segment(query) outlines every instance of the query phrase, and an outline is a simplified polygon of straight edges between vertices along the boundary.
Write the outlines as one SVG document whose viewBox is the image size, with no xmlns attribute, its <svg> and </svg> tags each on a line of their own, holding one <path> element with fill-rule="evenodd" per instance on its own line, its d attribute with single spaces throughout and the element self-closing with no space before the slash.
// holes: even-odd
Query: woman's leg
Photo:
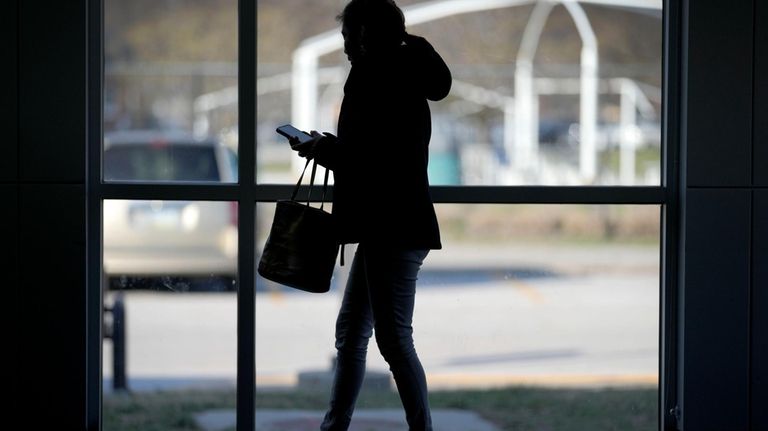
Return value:
<svg viewBox="0 0 768 431">
<path fill-rule="evenodd" d="M 366 363 L 367 346 L 372 333 L 373 321 L 366 279 L 364 261 L 359 247 L 351 265 L 350 273 L 336 324 L 336 341 L 337 357 L 335 374 L 329 409 L 321 426 L 321 431 L 344 431 L 348 429 L 356 401 L 364 378 Z"/>
<path fill-rule="evenodd" d="M 429 250 L 391 250 L 368 247 L 364 249 L 365 270 L 372 309 L 377 343 L 382 354 L 390 366 L 406 413 L 406 417 L 410 431 L 431 431 L 432 429 L 425 374 L 414 347 L 412 321 L 415 302 L 415 291 L 418 272 Z"/>
</svg>

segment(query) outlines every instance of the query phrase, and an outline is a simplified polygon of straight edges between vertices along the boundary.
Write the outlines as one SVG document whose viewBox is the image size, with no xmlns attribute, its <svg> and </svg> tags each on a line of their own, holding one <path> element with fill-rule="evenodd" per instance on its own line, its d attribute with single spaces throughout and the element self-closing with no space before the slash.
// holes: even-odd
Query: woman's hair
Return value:
<svg viewBox="0 0 768 431">
<path fill-rule="evenodd" d="M 337 17 L 354 39 L 360 43 L 363 52 L 400 45 L 406 35 L 404 14 L 396 4 L 394 0 L 351 0 Z"/>
</svg>

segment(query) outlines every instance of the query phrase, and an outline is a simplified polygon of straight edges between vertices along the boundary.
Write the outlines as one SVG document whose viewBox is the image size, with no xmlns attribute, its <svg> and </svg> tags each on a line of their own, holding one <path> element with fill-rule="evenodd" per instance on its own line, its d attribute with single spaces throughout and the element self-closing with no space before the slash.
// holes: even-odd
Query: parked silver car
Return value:
<svg viewBox="0 0 768 431">
<path fill-rule="evenodd" d="M 104 272 L 111 288 L 141 288 L 182 291 L 193 290 L 232 290 L 237 272 L 237 204 L 232 202 L 188 201 L 148 201 L 108 200 L 104 203 Z M 237 157 L 232 150 L 212 140 L 196 140 L 186 134 L 151 131 L 130 131 L 108 134 L 104 141 L 104 179 L 109 181 L 174 182 L 237 182 Z"/>
</svg>

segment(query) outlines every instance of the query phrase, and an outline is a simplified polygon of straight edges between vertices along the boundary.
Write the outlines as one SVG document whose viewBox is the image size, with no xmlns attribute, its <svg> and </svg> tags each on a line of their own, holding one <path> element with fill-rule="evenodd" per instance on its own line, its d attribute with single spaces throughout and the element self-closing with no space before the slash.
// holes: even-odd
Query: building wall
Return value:
<svg viewBox="0 0 768 431">
<path fill-rule="evenodd" d="M 4 351 L 14 353 L 10 370 L 15 387 L 9 392 L 14 400 L 13 416 L 31 422 L 27 429 L 84 429 L 85 391 L 85 148 L 86 125 L 85 120 L 85 66 L 86 52 L 85 1 L 28 1 L 12 0 L 2 5 L 3 63 L 12 74 L 3 87 L 2 128 L 5 132 L 0 159 L 0 197 L 3 207 L 1 228 L 6 245 L 2 255 L 3 274 L 11 274 L 6 285 L 13 290 L 13 301 L 7 301 L 9 325 L 4 325 L 14 346 Z"/>
<path fill-rule="evenodd" d="M 751 189 L 753 202 L 752 215 L 753 223 L 752 250 L 751 329 L 750 349 L 751 353 L 751 414 L 753 431 L 768 431 L 768 354 L 768 5 L 765 1 L 754 0 L 754 38 L 755 44 L 754 48 L 753 135 L 752 185 Z"/>
<path fill-rule="evenodd" d="M 768 134 L 766 103 L 768 45 L 765 34 L 768 29 L 767 5 L 756 0 L 733 2 L 690 0 L 684 3 L 684 30 L 687 40 L 684 44 L 682 151 L 682 182 L 684 243 L 682 247 L 681 337 L 680 354 L 682 367 L 680 401 L 684 430 L 767 430 L 768 380 L 768 272 L 768 217 L 766 195 L 768 156 L 765 139 Z"/>
</svg>

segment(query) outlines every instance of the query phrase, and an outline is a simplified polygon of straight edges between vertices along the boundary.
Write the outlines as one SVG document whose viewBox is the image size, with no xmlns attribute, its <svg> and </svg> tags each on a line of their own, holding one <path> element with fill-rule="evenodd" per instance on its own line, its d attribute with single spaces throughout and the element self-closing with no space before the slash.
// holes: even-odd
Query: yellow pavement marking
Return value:
<svg viewBox="0 0 768 431">
<path fill-rule="evenodd" d="M 519 280 L 509 280 L 509 282 L 512 286 L 514 288 L 521 292 L 525 296 L 532 302 L 536 304 L 542 304 L 546 302 L 544 296 L 534 287 L 527 283 L 523 282 Z"/>
<path fill-rule="evenodd" d="M 280 303 L 284 301 L 284 294 L 280 290 L 274 289 L 276 290 L 270 290 L 269 293 L 269 297 L 271 301 Z"/>
</svg>

